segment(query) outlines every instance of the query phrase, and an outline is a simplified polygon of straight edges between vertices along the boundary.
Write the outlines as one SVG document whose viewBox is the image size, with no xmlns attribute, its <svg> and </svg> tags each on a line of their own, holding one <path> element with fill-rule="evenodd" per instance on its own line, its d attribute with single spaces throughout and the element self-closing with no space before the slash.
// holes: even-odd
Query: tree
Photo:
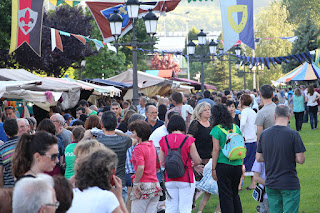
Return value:
<svg viewBox="0 0 320 213">
<path fill-rule="evenodd" d="M 1 22 L 0 27 L 0 50 L 5 50 L 9 49 L 10 39 L 11 20 L 11 0 L 2 0 L 0 4 L 0 18 Z"/>
<path fill-rule="evenodd" d="M 318 48 L 317 42 L 319 41 L 319 35 L 320 31 L 319 29 L 311 18 L 309 14 L 306 18 L 304 23 L 301 23 L 295 31 L 295 36 L 299 37 L 298 38 L 294 43 L 291 51 L 291 55 L 295 54 L 308 52 L 312 50 L 314 50 Z M 286 64 L 283 66 L 284 70 L 285 73 L 290 71 L 300 65 L 296 60 L 291 60 L 290 63 Z"/>
<path fill-rule="evenodd" d="M 13 55 L 14 59 L 17 63 L 15 66 L 50 76 L 59 77 L 63 76 L 69 67 L 78 68 L 78 65 L 74 62 L 79 62 L 87 56 L 97 53 L 90 44 L 84 45 L 77 39 L 74 37 L 61 36 L 64 51 L 57 50 L 51 51 L 51 40 L 50 27 L 67 32 L 84 35 L 90 35 L 92 28 L 90 22 L 93 17 L 85 15 L 81 7 L 71 7 L 67 5 L 64 5 L 57 7 L 55 11 L 50 11 L 44 14 L 42 33 L 41 57 L 39 57 L 25 44 L 18 48 Z"/>
<path fill-rule="evenodd" d="M 172 54 L 167 54 L 163 56 L 160 56 L 157 52 L 153 58 L 152 57 L 151 64 L 151 69 L 160 70 L 173 70 L 175 74 L 176 77 L 181 71 L 178 64 L 173 60 Z"/>
</svg>

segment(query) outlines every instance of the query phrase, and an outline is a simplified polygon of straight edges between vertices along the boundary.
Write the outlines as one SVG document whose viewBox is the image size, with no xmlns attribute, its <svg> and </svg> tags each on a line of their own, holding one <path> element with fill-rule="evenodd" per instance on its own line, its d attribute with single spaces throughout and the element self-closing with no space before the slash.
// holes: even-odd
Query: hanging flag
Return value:
<svg viewBox="0 0 320 213">
<path fill-rule="evenodd" d="M 52 50 L 53 52 L 56 47 L 62 52 L 63 52 L 63 48 L 60 33 L 59 35 L 59 31 L 53 28 L 51 28 L 51 38 Z"/>
<path fill-rule="evenodd" d="M 64 0 L 49 0 L 54 6 L 58 6 L 64 2 Z"/>
<path fill-rule="evenodd" d="M 72 1 L 66 0 L 65 2 L 72 7 L 73 7 L 80 3 L 80 1 Z"/>
<path fill-rule="evenodd" d="M 12 16 L 11 37 L 11 41 L 9 54 L 13 52 L 25 42 L 29 45 L 34 52 L 40 57 L 41 55 L 41 43 L 43 8 L 43 0 L 12 0 Z"/>
<path fill-rule="evenodd" d="M 124 35 L 132 29 L 132 24 L 129 18 L 126 5 L 122 2 L 101 2 L 87 1 L 86 3 L 90 9 L 93 16 L 99 27 L 101 33 L 105 43 L 115 41 L 111 33 L 110 25 L 108 19 L 115 10 L 119 10 L 119 14 L 123 17 L 122 32 L 120 37 Z M 148 8 L 153 8 L 153 12 L 168 12 L 174 10 L 177 6 L 181 0 L 171 0 L 169 1 L 163 1 L 151 2 L 148 4 L 148 2 L 144 2 L 144 5 L 141 6 L 139 10 L 139 17 L 144 16 L 148 11 L 145 5 L 150 5 Z"/>
<path fill-rule="evenodd" d="M 320 59 L 320 55 L 319 51 L 320 49 L 317 49 L 316 52 L 315 61 L 315 65 L 319 67 L 320 63 L 319 65 Z"/>
<path fill-rule="evenodd" d="M 86 45 L 86 40 L 84 36 L 80 35 L 72 34 L 71 32 L 71 35 L 78 39 L 80 41 L 85 45 Z"/>
<path fill-rule="evenodd" d="M 239 40 L 251 48 L 255 49 L 254 37 L 253 20 L 253 0 L 220 0 L 223 29 L 224 48 L 224 52 L 228 51 L 235 43 Z"/>
</svg>

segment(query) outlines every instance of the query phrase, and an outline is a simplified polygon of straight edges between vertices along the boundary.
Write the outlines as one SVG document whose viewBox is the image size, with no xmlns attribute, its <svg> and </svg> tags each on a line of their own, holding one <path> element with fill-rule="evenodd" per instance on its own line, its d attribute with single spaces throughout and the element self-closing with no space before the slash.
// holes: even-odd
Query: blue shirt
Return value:
<svg viewBox="0 0 320 213">
<path fill-rule="evenodd" d="M 305 110 L 304 101 L 304 97 L 303 95 L 299 96 L 294 95 L 293 98 L 293 112 L 303 112 Z"/>
<path fill-rule="evenodd" d="M 204 102 L 206 102 L 210 104 L 212 108 L 215 104 L 215 102 L 209 98 L 204 98 L 200 100 L 199 100 L 197 104 Z"/>
<path fill-rule="evenodd" d="M 5 132 L 3 127 L 3 123 L 0 123 L 0 140 L 4 142 L 6 142 L 8 139 L 8 137 Z"/>
</svg>

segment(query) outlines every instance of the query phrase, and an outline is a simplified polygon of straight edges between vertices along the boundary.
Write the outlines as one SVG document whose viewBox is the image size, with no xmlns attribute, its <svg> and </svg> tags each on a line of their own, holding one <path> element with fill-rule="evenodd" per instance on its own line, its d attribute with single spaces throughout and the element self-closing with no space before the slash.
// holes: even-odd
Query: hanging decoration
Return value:
<svg viewBox="0 0 320 213">
<path fill-rule="evenodd" d="M 11 41 L 9 53 L 11 53 L 14 51 L 24 43 L 27 43 L 36 54 L 40 57 L 41 55 L 41 39 L 42 33 L 43 7 L 43 0 L 12 0 L 12 8 Z"/>
<path fill-rule="evenodd" d="M 80 3 L 80 1 L 66 0 L 49 0 L 55 7 L 56 5 L 56 7 L 65 2 L 67 4 L 72 7 L 73 7 Z"/>
<path fill-rule="evenodd" d="M 53 28 L 51 28 L 51 38 L 52 50 L 53 52 L 56 47 L 62 52 L 63 52 L 63 48 L 61 38 L 58 30 L 57 30 Z"/>
</svg>

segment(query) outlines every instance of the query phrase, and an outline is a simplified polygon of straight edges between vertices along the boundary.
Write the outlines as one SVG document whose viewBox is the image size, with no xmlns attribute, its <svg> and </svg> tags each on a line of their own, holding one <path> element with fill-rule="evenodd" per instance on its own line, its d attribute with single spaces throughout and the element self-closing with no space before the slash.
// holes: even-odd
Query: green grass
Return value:
<svg viewBox="0 0 320 213">
<path fill-rule="evenodd" d="M 320 136 L 320 130 L 311 130 L 311 127 L 309 123 L 308 124 L 304 123 L 302 129 L 300 132 L 303 141 L 307 151 L 305 153 L 306 159 L 303 165 L 298 164 L 297 167 L 298 176 L 300 180 L 301 190 L 301 195 L 299 212 L 304 213 L 309 213 L 320 212 Z M 256 213 L 256 207 L 258 203 L 252 197 L 252 191 L 243 190 L 239 192 L 241 199 L 243 210 L 244 213 Z M 217 196 L 211 196 L 211 197 L 204 209 L 202 213 L 213 213 L 219 200 Z M 244 189 L 250 185 L 250 179 L 248 176 L 245 180 L 243 187 Z M 291 128 L 295 130 L 295 120 L 293 115 L 291 121 Z M 200 202 L 202 198 L 202 195 L 197 201 L 197 208 L 194 212 L 196 213 Z"/>
</svg>

